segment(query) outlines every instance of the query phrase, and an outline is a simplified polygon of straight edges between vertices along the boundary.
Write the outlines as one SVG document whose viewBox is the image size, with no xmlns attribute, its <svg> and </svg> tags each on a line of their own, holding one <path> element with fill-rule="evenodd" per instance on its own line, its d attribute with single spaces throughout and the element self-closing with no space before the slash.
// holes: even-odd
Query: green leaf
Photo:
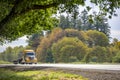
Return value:
<svg viewBox="0 0 120 80">
<path fill-rule="evenodd" d="M 92 10 L 90 9 L 92 8 L 88 6 L 86 7 L 88 11 Z"/>
</svg>

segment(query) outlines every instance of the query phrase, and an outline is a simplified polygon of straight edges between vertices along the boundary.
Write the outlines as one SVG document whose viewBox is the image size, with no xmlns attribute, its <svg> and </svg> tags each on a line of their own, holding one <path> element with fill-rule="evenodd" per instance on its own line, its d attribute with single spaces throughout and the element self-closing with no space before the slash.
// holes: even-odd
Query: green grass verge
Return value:
<svg viewBox="0 0 120 80">
<path fill-rule="evenodd" d="M 0 69 L 0 74 L 1 72 L 0 76 L 0 80 L 88 80 L 88 79 L 83 77 L 79 75 L 71 74 L 62 72 L 54 71 L 44 70 L 46 71 L 42 70 L 30 71 L 13 71 L 4 69 Z"/>
<path fill-rule="evenodd" d="M 0 60 L 0 64 L 12 64 L 9 62 Z"/>
</svg>

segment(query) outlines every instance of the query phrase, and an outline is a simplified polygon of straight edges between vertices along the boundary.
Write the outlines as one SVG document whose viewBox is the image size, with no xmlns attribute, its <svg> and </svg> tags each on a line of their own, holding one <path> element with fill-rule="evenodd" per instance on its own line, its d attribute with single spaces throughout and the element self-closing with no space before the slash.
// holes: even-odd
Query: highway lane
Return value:
<svg viewBox="0 0 120 80">
<path fill-rule="evenodd" d="M 49 66 L 47 67 L 51 66 L 49 67 L 55 67 L 66 68 L 70 68 L 83 69 L 93 69 L 106 70 L 119 70 L 120 72 L 120 65 L 110 65 L 96 64 L 97 65 L 93 64 L 42 64 L 39 66 Z"/>
<path fill-rule="evenodd" d="M 3 67 L 9 67 L 7 68 L 12 67 L 44 67 L 57 68 L 62 68 L 75 69 L 84 69 L 97 70 L 113 70 L 120 71 L 120 64 L 0 64 L 1 69 Z"/>
</svg>

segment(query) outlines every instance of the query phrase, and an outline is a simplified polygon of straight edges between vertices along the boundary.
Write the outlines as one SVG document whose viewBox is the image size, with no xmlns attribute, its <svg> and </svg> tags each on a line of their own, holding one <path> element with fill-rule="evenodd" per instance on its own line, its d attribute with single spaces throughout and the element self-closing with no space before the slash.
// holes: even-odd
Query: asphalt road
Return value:
<svg viewBox="0 0 120 80">
<path fill-rule="evenodd" d="M 116 64 L 112 65 L 114 64 L 0 64 L 1 69 L 3 67 L 9 67 L 7 68 L 12 67 L 44 67 L 57 68 L 62 68 L 75 69 L 84 69 L 97 70 L 109 70 L 120 71 L 120 64 L 114 65 Z"/>
</svg>

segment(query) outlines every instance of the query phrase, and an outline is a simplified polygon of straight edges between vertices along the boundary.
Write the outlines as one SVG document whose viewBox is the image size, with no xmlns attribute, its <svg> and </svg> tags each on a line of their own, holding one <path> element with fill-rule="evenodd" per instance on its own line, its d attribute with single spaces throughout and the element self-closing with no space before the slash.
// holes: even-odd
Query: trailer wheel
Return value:
<svg viewBox="0 0 120 80">
<path fill-rule="evenodd" d="M 18 64 L 18 63 L 17 59 L 16 61 L 13 61 L 13 64 Z"/>
</svg>

